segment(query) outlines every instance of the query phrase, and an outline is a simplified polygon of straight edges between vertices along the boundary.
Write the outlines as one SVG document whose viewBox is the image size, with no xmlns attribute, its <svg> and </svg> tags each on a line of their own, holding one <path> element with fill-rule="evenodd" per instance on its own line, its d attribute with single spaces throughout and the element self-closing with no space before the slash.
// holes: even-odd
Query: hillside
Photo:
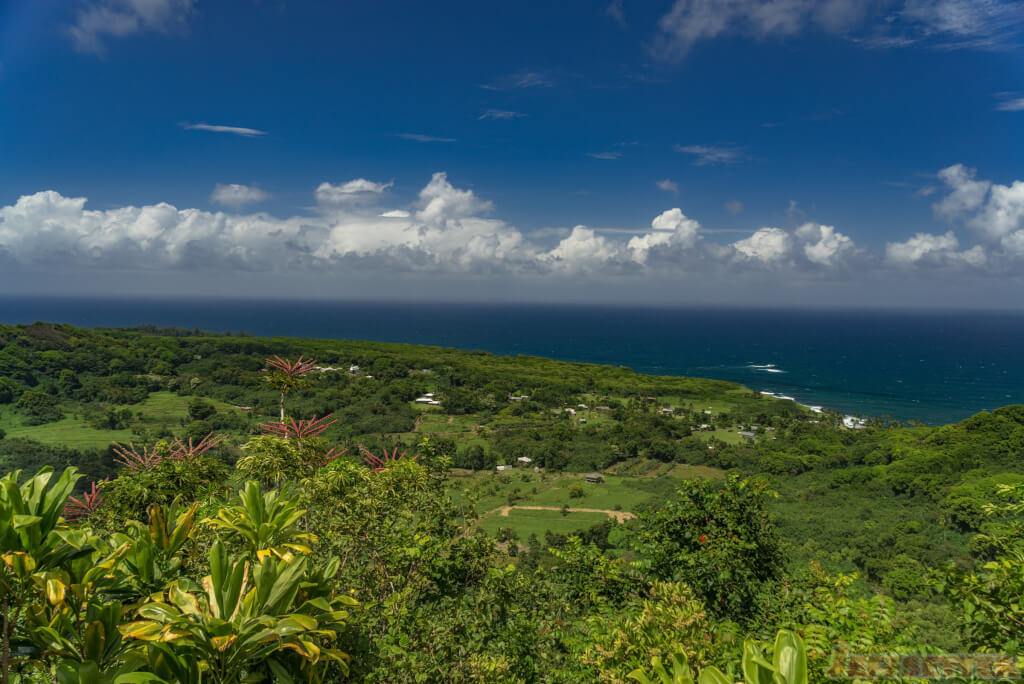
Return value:
<svg viewBox="0 0 1024 684">
<path fill-rule="evenodd" d="M 638 375 L 627 369 L 411 345 L 218 335 L 175 329 L 104 330 L 42 324 L 0 327 L 0 472 L 19 471 L 22 482 L 43 466 L 76 467 L 86 476 L 73 484 L 76 496 L 108 477 L 82 517 L 98 532 L 123 530 L 124 519 L 148 520 L 150 503 L 171 508 L 197 502 L 203 516 L 225 522 L 195 527 L 195 548 L 174 552 L 184 575 L 200 581 L 211 544 L 219 538 L 244 556 L 244 525 L 225 519 L 247 479 L 302 508 L 303 531 L 287 528 L 272 539 L 251 540 L 252 553 L 273 547 L 282 562 L 296 554 L 341 559 L 329 582 L 363 602 L 343 640 L 353 656 L 353 675 L 368 681 L 406 681 L 398 672 L 440 672 L 459 659 L 466 681 L 616 681 L 670 645 L 663 639 L 710 639 L 714 645 L 687 650 L 694 662 L 723 664 L 735 655 L 727 633 L 768 636 L 778 627 L 796 627 L 805 638 L 825 639 L 814 656 L 823 664 L 831 643 L 857 641 L 873 648 L 934 648 L 954 651 L 984 646 L 953 598 L 948 572 L 976 571 L 999 550 L 975 535 L 994 532 L 986 505 L 1002 502 L 1001 488 L 1024 485 L 1024 406 L 1010 406 L 952 425 L 930 428 L 869 420 L 863 429 L 847 429 L 837 413 L 820 413 L 719 380 Z M 703 616 L 686 629 L 619 652 L 631 619 L 656 626 L 661 604 Z M 705 547 L 707 538 L 721 539 L 725 547 Z M 294 423 L 279 424 L 281 405 Z"/>
</svg>

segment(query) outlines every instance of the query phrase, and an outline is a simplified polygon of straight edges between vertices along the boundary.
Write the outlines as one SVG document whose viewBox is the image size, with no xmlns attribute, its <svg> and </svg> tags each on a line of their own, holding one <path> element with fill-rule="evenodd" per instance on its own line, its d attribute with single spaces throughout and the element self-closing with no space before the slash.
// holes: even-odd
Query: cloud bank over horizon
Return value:
<svg viewBox="0 0 1024 684">
<path fill-rule="evenodd" d="M 955 277 L 1018 276 L 1024 272 L 1024 180 L 1005 185 L 978 179 L 976 171 L 957 163 L 937 173 L 946 190 L 933 205 L 935 217 L 949 225 L 944 232 L 915 234 L 886 244 L 882 253 L 857 244 L 853 236 L 833 226 L 807 220 L 793 228 L 760 225 L 740 240 L 717 243 L 712 232 L 677 206 L 655 215 L 648 229 L 627 237 L 580 224 L 564 231 L 553 245 L 550 232 L 526 233 L 496 216 L 493 204 L 468 189 L 455 188 L 444 172 L 435 173 L 410 205 L 394 206 L 387 202 L 394 182 L 358 178 L 335 184 L 324 182 L 311 192 L 315 204 L 307 214 L 280 218 L 264 213 L 239 213 L 242 206 L 269 196 L 264 190 L 237 185 L 218 185 L 212 201 L 237 208 L 234 213 L 175 207 L 168 203 L 97 210 L 87 208 L 87 199 L 47 190 L 20 197 L 14 204 L 0 207 L 0 266 L 10 271 L 74 269 L 81 273 L 110 271 L 167 272 L 269 272 L 317 277 L 382 272 L 420 277 L 494 276 L 511 280 L 556 281 L 587 279 L 626 284 L 647 280 L 699 280 L 709 285 L 753 276 L 781 284 L 793 281 L 867 283 L 881 276 Z M 963 246 L 957 230 L 975 237 L 976 244 Z"/>
</svg>

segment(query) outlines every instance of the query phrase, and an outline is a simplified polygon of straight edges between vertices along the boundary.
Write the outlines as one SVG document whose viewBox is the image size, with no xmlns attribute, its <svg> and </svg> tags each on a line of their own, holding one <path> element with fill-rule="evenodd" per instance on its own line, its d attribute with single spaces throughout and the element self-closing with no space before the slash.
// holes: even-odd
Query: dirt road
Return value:
<svg viewBox="0 0 1024 684">
<path fill-rule="evenodd" d="M 608 509 L 578 508 L 569 507 L 568 511 L 572 513 L 601 513 L 613 518 L 620 523 L 636 517 L 635 513 L 624 511 L 619 511 Z M 560 507 L 547 506 L 515 505 L 513 506 L 503 506 L 493 510 L 480 517 L 482 518 L 487 517 L 497 512 L 503 517 L 508 517 L 511 509 L 530 510 L 562 511 Z"/>
</svg>

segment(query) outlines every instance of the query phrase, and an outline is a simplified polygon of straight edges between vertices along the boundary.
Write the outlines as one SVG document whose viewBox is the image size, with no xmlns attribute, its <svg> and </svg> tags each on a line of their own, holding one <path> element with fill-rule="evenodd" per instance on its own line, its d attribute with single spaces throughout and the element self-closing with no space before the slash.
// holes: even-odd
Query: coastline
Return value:
<svg viewBox="0 0 1024 684">
<path fill-rule="evenodd" d="M 323 301 L 219 300 L 171 299 L 155 301 L 120 298 L 26 299 L 0 297 L 0 322 L 13 324 L 49 320 L 85 327 L 127 327 L 141 324 L 218 331 L 245 331 L 254 335 L 400 342 L 627 367 L 644 374 L 712 378 L 735 382 L 750 388 L 764 388 L 810 407 L 827 407 L 845 415 L 889 416 L 934 425 L 956 422 L 992 407 L 1024 402 L 1024 317 L 992 314 L 952 315 L 920 313 L 914 316 L 858 312 L 800 312 L 779 310 L 639 309 L 546 306 L 462 305 L 443 303 L 360 303 Z"/>
</svg>

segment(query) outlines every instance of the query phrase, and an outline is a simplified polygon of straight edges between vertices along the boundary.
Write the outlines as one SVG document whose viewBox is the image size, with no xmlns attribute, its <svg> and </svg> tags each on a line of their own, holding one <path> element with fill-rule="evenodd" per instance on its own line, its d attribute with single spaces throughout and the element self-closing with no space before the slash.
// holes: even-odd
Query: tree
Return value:
<svg viewBox="0 0 1024 684">
<path fill-rule="evenodd" d="M 977 571 L 972 572 L 950 567 L 938 581 L 938 588 L 958 606 L 964 640 L 969 648 L 1019 653 L 1024 646 L 1024 604 L 1020 601 L 1024 593 L 1024 485 L 999 485 L 997 492 L 1006 503 L 985 505 L 984 510 L 990 521 L 972 543 L 988 561 Z"/>
<path fill-rule="evenodd" d="M 36 425 L 60 420 L 63 416 L 62 411 L 48 394 L 33 390 L 25 390 L 14 406 L 25 415 L 27 424 Z"/>
<path fill-rule="evenodd" d="M 194 420 L 204 420 L 214 415 L 217 411 L 216 407 L 211 403 L 200 398 L 196 397 L 191 400 L 188 405 L 188 415 Z"/>
<path fill-rule="evenodd" d="M 5 377 L 0 377 L 0 404 L 7 404 L 13 402 L 15 398 L 20 395 L 22 391 L 20 386 L 12 379 Z"/>
<path fill-rule="evenodd" d="M 297 360 L 293 362 L 275 355 L 273 359 L 266 359 L 266 380 L 280 392 L 279 406 L 281 423 L 285 422 L 285 400 L 286 394 L 308 383 L 304 376 L 317 366 L 314 359 L 304 360 L 302 356 Z"/>
<path fill-rule="evenodd" d="M 765 509 L 767 499 L 775 494 L 758 481 L 729 476 L 724 482 L 698 480 L 684 481 L 664 506 L 641 515 L 637 544 L 643 568 L 655 578 L 666 581 L 682 581 L 692 586 L 712 614 L 731 619 L 751 618 L 759 613 L 767 586 L 781 576 L 783 568 L 777 532 Z"/>
</svg>

